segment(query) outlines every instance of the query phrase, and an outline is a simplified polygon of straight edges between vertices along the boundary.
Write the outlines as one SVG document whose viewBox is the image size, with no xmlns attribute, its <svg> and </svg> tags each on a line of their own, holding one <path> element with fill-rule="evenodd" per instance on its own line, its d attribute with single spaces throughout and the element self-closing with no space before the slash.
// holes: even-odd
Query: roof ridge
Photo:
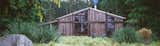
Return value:
<svg viewBox="0 0 160 46">
<path fill-rule="evenodd" d="M 107 12 L 106 12 L 102 10 L 97 9 L 90 7 L 88 7 L 86 8 L 72 12 L 63 16 L 59 17 L 52 21 L 44 23 L 46 24 L 53 23 L 57 22 L 57 19 L 65 18 L 66 17 L 71 16 L 78 13 L 82 12 L 86 10 L 92 10 L 100 12 L 111 16 L 123 19 L 127 19 L 126 18 L 118 15 Z"/>
</svg>

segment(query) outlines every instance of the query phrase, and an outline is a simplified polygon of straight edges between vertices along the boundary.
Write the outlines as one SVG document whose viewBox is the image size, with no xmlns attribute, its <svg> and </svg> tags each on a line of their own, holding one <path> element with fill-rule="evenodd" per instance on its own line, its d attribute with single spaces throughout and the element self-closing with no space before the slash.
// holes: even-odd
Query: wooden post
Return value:
<svg viewBox="0 0 160 46">
<path fill-rule="evenodd" d="M 52 28 L 52 24 L 49 24 L 49 29 L 52 30 L 53 26 Z"/>
</svg>

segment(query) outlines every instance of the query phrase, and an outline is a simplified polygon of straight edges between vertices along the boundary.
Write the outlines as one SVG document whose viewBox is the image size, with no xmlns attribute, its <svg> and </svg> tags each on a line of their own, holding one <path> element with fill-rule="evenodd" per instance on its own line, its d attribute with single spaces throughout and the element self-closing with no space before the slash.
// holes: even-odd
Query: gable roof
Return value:
<svg viewBox="0 0 160 46">
<path fill-rule="evenodd" d="M 71 15 L 75 14 L 88 10 L 93 10 L 99 12 L 104 13 L 111 16 L 123 19 L 127 19 L 124 17 L 120 16 L 107 12 L 93 8 L 89 7 L 87 8 L 86 8 L 73 12 L 63 16 L 62 16 L 55 19 L 59 19 L 69 16 L 73 16 Z"/>
<path fill-rule="evenodd" d="M 88 10 L 92 10 L 106 14 L 110 16 L 117 17 L 117 18 L 126 19 L 125 17 L 120 16 L 107 12 L 93 8 L 89 7 L 87 8 L 86 8 L 73 12 L 60 17 L 56 18 L 56 20 L 44 23 L 44 24 L 48 24 L 57 22 L 57 19 L 61 19 L 66 17 L 71 16 L 78 13 Z"/>
</svg>

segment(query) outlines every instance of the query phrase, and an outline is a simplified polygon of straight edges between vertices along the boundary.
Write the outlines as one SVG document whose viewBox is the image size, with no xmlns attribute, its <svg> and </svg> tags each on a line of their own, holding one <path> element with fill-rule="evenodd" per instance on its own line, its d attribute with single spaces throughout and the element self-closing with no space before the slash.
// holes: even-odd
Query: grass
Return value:
<svg viewBox="0 0 160 46">
<path fill-rule="evenodd" d="M 93 38 L 86 36 L 64 36 L 60 38 L 58 43 L 57 41 L 56 43 L 51 41 L 52 42 L 46 43 L 36 43 L 32 46 L 156 46 L 160 45 L 160 43 L 156 42 L 152 42 L 152 43 L 148 45 L 144 45 L 143 43 L 131 43 L 133 44 L 127 43 L 120 43 L 122 44 L 115 42 L 113 43 L 112 39 L 108 38 L 103 38 L 97 37 L 99 38 Z"/>
</svg>

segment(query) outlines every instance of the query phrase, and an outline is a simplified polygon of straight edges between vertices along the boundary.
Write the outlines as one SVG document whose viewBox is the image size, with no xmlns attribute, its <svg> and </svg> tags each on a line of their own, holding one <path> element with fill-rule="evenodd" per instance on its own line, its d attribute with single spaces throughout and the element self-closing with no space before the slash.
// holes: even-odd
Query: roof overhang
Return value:
<svg viewBox="0 0 160 46">
<path fill-rule="evenodd" d="M 73 12 L 63 16 L 57 18 L 53 21 L 47 22 L 42 24 L 49 24 L 53 23 L 58 22 L 58 19 L 61 19 L 66 17 L 71 16 L 78 13 L 88 10 L 92 10 L 106 14 L 110 16 L 117 17 L 117 18 L 126 19 L 126 18 L 118 15 L 107 12 L 93 8 L 89 7 L 87 8 L 86 8 Z"/>
</svg>

